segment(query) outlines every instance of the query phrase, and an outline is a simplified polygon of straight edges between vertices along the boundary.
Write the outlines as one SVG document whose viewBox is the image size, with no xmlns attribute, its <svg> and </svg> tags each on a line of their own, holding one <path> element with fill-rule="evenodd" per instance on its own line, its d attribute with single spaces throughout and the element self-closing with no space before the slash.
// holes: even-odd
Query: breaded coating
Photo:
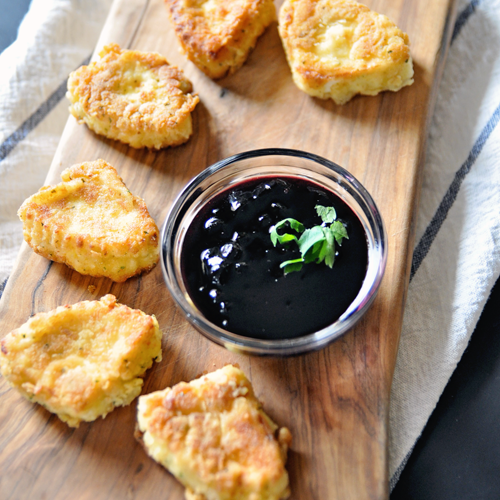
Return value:
<svg viewBox="0 0 500 500">
<path fill-rule="evenodd" d="M 104 417 L 117 406 L 126 406 L 140 394 L 143 382 L 142 377 L 155 360 L 159 362 L 162 356 L 161 345 L 161 335 L 156 318 L 118 303 L 113 295 L 106 295 L 99 301 L 85 301 L 70 305 L 61 306 L 50 312 L 37 314 L 0 341 L 0 371 L 10 385 L 31 401 L 42 405 L 72 427 L 78 427 L 81 421 L 92 422 L 100 416 Z"/>
<path fill-rule="evenodd" d="M 51 260 L 65 264 L 82 274 L 109 278 L 117 282 L 122 282 L 131 277 L 154 268 L 159 259 L 159 231 L 143 200 L 131 194 L 113 167 L 102 159 L 75 165 L 64 170 L 61 175 L 63 182 L 55 186 L 45 186 L 25 201 L 17 212 L 23 223 L 24 238 L 35 252 Z"/>
<path fill-rule="evenodd" d="M 374 95 L 386 90 L 397 91 L 403 87 L 413 83 L 413 66 L 410 54 L 408 35 L 398 28 L 385 16 L 374 12 L 353 0 L 285 0 L 280 11 L 279 30 L 294 81 L 299 88 L 310 95 L 324 99 L 332 98 L 337 104 L 344 104 L 357 94 Z"/>
<path fill-rule="evenodd" d="M 71 101 L 70 112 L 79 122 L 83 122 L 96 133 L 112 139 L 121 141 L 135 148 L 160 148 L 179 145 L 187 141 L 192 133 L 192 121 L 191 114 L 199 100 L 197 95 L 192 94 L 192 84 L 176 66 L 170 66 L 164 57 L 157 53 L 123 50 L 115 43 L 103 48 L 100 54 L 100 60 L 79 68 L 69 75 L 67 98 Z"/>
<path fill-rule="evenodd" d="M 188 383 L 182 382 L 170 388 L 140 397 L 138 401 L 138 422 L 136 436 L 141 441 L 150 456 L 169 470 L 186 488 L 186 500 L 277 500 L 286 498 L 290 495 L 288 475 L 285 466 L 287 451 L 291 441 L 291 435 L 287 428 L 279 428 L 264 412 L 254 394 L 251 384 L 241 370 L 231 365 L 227 366 Z"/>
<path fill-rule="evenodd" d="M 276 11 L 273 0 L 233 0 L 229 2 L 225 0 L 165 0 L 178 39 L 185 54 L 199 69 L 212 79 L 218 79 L 235 72 L 244 64 L 250 52 L 255 46 L 258 38 L 272 22 L 276 20 Z"/>
</svg>

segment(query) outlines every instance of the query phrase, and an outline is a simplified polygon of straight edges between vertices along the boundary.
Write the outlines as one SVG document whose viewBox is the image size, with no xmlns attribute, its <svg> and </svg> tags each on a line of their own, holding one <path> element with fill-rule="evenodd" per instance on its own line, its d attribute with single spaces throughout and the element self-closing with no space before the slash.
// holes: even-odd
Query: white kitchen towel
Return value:
<svg viewBox="0 0 500 500">
<path fill-rule="evenodd" d="M 391 399 L 390 473 L 393 486 L 467 344 L 492 287 L 500 273 L 500 147 L 500 90 L 500 0 L 458 0 L 458 16 L 430 131 L 419 214 L 411 280 Z M 12 268 L 22 240 L 22 228 L 15 213 L 23 200 L 38 190 L 43 183 L 68 116 L 64 95 L 67 74 L 90 58 L 112 0 L 32 0 L 30 10 L 22 24 L 17 41 L 0 55 L 0 294 Z"/>
<path fill-rule="evenodd" d="M 500 0 L 474 0 L 470 2 L 459 1 L 457 18 L 431 127 L 425 164 L 411 279 L 391 396 L 390 421 L 390 465 L 391 487 L 395 485 L 411 451 L 466 347 L 491 290 L 500 273 L 500 112 Z"/>
<path fill-rule="evenodd" d="M 42 187 L 68 116 L 68 105 L 64 98 L 68 74 L 90 58 L 111 5 L 111 0 L 32 0 L 29 11 L 21 24 L 16 41 L 0 55 L 0 291 L 4 287 L 6 279 L 11 270 L 23 239 L 21 225 L 16 213 L 22 201 Z"/>
</svg>

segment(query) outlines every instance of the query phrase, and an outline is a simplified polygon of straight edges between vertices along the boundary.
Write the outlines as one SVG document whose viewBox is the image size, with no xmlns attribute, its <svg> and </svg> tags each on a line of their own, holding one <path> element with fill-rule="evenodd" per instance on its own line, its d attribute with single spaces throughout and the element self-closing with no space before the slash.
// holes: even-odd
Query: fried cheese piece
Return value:
<svg viewBox="0 0 500 500">
<path fill-rule="evenodd" d="M 135 148 L 160 148 L 179 145 L 187 141 L 192 133 L 192 122 L 191 113 L 199 101 L 199 96 L 192 94 L 192 84 L 176 66 L 170 66 L 164 57 L 157 53 L 123 50 L 116 44 L 109 44 L 100 53 L 100 60 L 81 67 L 70 74 L 68 81 L 68 91 L 66 95 L 71 103 L 70 112 L 79 122 L 83 122 L 96 133 L 125 143 Z"/>
<path fill-rule="evenodd" d="M 113 167 L 102 159 L 75 165 L 64 170 L 61 175 L 63 182 L 55 186 L 45 186 L 25 201 L 17 212 L 23 223 L 24 238 L 35 252 L 51 260 L 65 264 L 82 274 L 109 278 L 117 282 L 122 282 L 133 276 L 152 269 L 159 261 L 159 231 L 143 200 L 131 194 Z"/>
<path fill-rule="evenodd" d="M 285 0 L 280 10 L 279 31 L 295 84 L 307 94 L 324 99 L 332 98 L 337 104 L 344 104 L 357 94 L 374 95 L 386 90 L 396 91 L 413 83 L 413 66 L 410 54 L 408 35 L 395 26 L 386 16 L 379 14 L 352 0 Z"/>
<path fill-rule="evenodd" d="M 118 303 L 113 295 L 106 295 L 99 301 L 85 301 L 59 307 L 50 312 L 37 314 L 0 341 L 0 371 L 10 385 L 31 401 L 42 405 L 72 427 L 78 427 L 82 421 L 91 422 L 100 416 L 104 417 L 117 406 L 126 406 L 140 394 L 143 382 L 142 377 L 155 360 L 159 362 L 162 356 L 161 343 L 161 334 L 156 318 Z"/>
<path fill-rule="evenodd" d="M 290 495 L 288 474 L 285 468 L 286 456 L 291 439 L 291 435 L 287 428 L 280 428 L 264 413 L 249 381 L 241 370 L 231 365 L 227 366 L 188 383 L 182 382 L 170 388 L 142 396 L 138 399 L 138 422 L 136 434 L 150 456 L 169 470 L 186 488 L 186 499 L 191 500 L 277 500 L 286 498 Z"/>
<path fill-rule="evenodd" d="M 269 25 L 276 20 L 276 11 L 273 0 L 234 0 L 230 2 L 223 0 L 165 0 L 175 32 L 181 46 L 182 50 L 195 65 L 208 76 L 213 79 L 218 79 L 236 72 L 245 62 L 251 50 L 255 47 L 257 40 Z"/>
</svg>

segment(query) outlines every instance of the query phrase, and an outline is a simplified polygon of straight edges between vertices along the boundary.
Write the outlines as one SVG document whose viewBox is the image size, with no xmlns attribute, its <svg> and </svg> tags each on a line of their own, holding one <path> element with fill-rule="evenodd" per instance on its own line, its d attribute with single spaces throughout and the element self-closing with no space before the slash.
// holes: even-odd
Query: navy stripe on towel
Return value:
<svg viewBox="0 0 500 500">
<path fill-rule="evenodd" d="M 1 284 L 0 282 L 0 298 L 2 297 L 4 289 L 5 289 L 8 279 L 7 277 Z"/>
<path fill-rule="evenodd" d="M 27 120 L 0 145 L 0 162 L 4 160 L 19 143 L 40 123 L 65 96 L 67 83 L 66 79 L 40 106 Z M 82 62 L 82 65 L 88 64 L 90 60 L 90 56 Z"/>
<path fill-rule="evenodd" d="M 437 210 L 414 251 L 410 279 L 411 280 L 417 271 L 428 252 L 432 244 L 456 199 L 462 183 L 474 164 L 491 134 L 500 120 L 500 105 L 499 105 L 482 131 L 472 148 L 467 159 L 456 173 L 454 179 L 439 206 Z"/>
<path fill-rule="evenodd" d="M 453 33 L 451 38 L 451 42 L 453 42 L 463 27 L 467 22 L 469 18 L 475 11 L 478 6 L 483 0 L 472 0 L 462 11 L 457 17 L 454 27 Z"/>
</svg>

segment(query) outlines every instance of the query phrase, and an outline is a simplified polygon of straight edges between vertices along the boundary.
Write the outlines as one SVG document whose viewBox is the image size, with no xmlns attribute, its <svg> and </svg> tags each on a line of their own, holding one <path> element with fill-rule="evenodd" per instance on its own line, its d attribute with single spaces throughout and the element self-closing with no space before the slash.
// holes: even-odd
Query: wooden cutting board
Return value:
<svg viewBox="0 0 500 500">
<path fill-rule="evenodd" d="M 214 83 L 181 55 L 162 0 L 115 0 L 97 48 L 114 41 L 125 48 L 159 52 L 184 70 L 202 100 L 194 112 L 194 136 L 183 146 L 162 151 L 134 150 L 119 143 L 99 138 L 70 117 L 45 184 L 59 183 L 61 170 L 75 163 L 103 158 L 115 166 L 130 190 L 145 199 L 152 217 L 161 225 L 175 196 L 192 177 L 221 158 L 246 150 L 270 147 L 296 148 L 319 154 L 345 167 L 371 192 L 385 220 L 389 241 L 389 255 L 386 273 L 379 293 L 370 311 L 355 329 L 324 350 L 293 358 L 257 358 L 233 354 L 209 342 L 189 325 L 171 299 L 163 281 L 160 265 L 148 274 L 121 284 L 80 275 L 61 264 L 49 263 L 24 244 L 1 301 L 1 336 L 24 323 L 32 314 L 82 300 L 96 299 L 107 293 L 115 294 L 120 302 L 156 315 L 164 335 L 163 361 L 147 373 L 143 393 L 154 391 L 231 363 L 237 363 L 249 377 L 266 410 L 275 421 L 290 428 L 294 439 L 288 461 L 293 499 L 379 499 L 388 497 L 388 414 L 390 387 L 396 358 L 409 275 L 426 133 L 454 17 L 453 0 L 373 0 L 364 3 L 389 17 L 410 36 L 416 83 L 397 93 L 387 92 L 375 97 L 358 97 L 342 107 L 306 96 L 293 85 L 275 23 L 261 37 L 245 66 L 234 75 Z M 1 378 L 0 383 L 0 498 L 19 499 L 183 499 L 183 487 L 168 473 L 149 458 L 133 437 L 136 403 L 115 410 L 104 419 L 72 429 L 39 406 L 26 401 Z M 90 294 L 89 284 L 97 288 Z"/>
</svg>

